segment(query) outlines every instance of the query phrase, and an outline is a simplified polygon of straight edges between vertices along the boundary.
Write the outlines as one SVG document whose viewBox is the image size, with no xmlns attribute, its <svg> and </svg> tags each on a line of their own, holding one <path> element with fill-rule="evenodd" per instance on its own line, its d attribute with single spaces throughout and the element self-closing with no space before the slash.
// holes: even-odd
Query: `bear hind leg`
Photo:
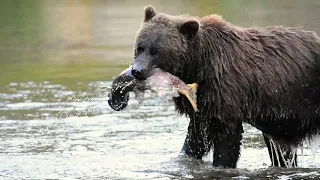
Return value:
<svg viewBox="0 0 320 180">
<path fill-rule="evenodd" d="M 266 145 L 268 149 L 269 154 L 272 165 L 272 166 L 279 167 L 286 167 L 288 168 L 297 166 L 297 149 L 293 147 L 287 147 L 289 146 L 279 144 L 274 141 L 269 137 L 265 134 L 263 132 L 263 135 Z"/>
</svg>

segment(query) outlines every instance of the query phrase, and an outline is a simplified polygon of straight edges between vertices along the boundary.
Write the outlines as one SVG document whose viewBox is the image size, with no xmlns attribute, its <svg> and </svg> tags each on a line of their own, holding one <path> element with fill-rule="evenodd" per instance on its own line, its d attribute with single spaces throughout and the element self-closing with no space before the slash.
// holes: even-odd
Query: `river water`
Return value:
<svg viewBox="0 0 320 180">
<path fill-rule="evenodd" d="M 106 86 L 110 86 L 113 77 L 128 65 L 132 59 L 132 45 L 143 14 L 143 7 L 148 4 L 152 4 L 158 9 L 167 13 L 180 14 L 187 13 L 200 16 L 212 13 L 219 13 L 233 23 L 244 26 L 259 26 L 277 24 L 292 26 L 302 26 L 306 29 L 320 33 L 320 0 L 311 0 L 307 2 L 286 0 L 280 1 L 244 1 L 188 1 L 73 1 L 35 1 L 13 1 L 5 0 L 0 2 L 0 163 L 0 179 L 210 179 L 320 179 L 320 159 L 319 144 L 306 145 L 298 151 L 299 168 L 271 168 L 268 153 L 260 132 L 246 123 L 241 156 L 237 169 L 219 169 L 211 167 L 212 156 L 205 157 L 202 162 L 179 156 L 186 133 L 188 119 L 179 115 L 175 112 L 171 102 L 158 97 L 150 98 L 137 106 L 138 102 L 133 97 L 129 108 L 121 112 L 115 112 L 108 106 Z"/>
</svg>

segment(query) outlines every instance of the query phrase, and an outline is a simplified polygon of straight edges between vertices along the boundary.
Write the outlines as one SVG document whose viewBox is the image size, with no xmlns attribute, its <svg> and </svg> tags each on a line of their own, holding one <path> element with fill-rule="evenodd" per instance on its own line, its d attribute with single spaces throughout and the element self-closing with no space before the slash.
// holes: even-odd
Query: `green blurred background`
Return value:
<svg viewBox="0 0 320 180">
<path fill-rule="evenodd" d="M 125 0 L 18 0 L 0 0 L 0 87 L 5 86 L 13 82 L 34 82 L 38 83 L 46 81 L 62 84 L 69 87 L 79 82 L 106 81 L 110 80 L 132 61 L 132 49 L 135 36 L 143 16 L 143 7 L 151 3 L 159 11 L 174 14 L 187 14 L 199 16 L 215 13 L 222 15 L 225 19 L 233 23 L 244 27 L 273 25 L 300 26 L 305 29 L 320 32 L 320 0 L 310 0 L 306 1 L 298 0 L 204 0 L 197 1 L 191 0 L 181 0 L 175 1 L 167 0 L 147 1 L 141 0 L 135 1 Z"/>
</svg>

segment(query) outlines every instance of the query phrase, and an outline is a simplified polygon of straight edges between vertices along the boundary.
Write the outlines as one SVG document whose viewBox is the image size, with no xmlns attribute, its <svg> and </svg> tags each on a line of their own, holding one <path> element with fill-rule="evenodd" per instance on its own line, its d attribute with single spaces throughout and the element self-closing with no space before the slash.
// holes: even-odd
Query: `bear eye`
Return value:
<svg viewBox="0 0 320 180">
<path fill-rule="evenodd" d="M 153 48 L 150 49 L 150 54 L 153 55 L 157 55 L 159 52 L 158 53 L 157 49 Z"/>
<path fill-rule="evenodd" d="M 141 54 L 144 50 L 144 48 L 140 46 L 139 47 L 138 46 L 136 50 L 137 54 Z"/>
</svg>

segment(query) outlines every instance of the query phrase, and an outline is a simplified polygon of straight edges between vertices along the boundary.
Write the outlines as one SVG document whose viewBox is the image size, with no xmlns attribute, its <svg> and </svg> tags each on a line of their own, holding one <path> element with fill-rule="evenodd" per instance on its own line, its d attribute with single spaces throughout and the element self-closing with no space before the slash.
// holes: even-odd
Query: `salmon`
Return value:
<svg viewBox="0 0 320 180">
<path fill-rule="evenodd" d="M 172 88 L 180 94 L 185 96 L 189 101 L 195 112 L 199 111 L 198 110 L 197 103 L 197 95 L 196 95 L 198 87 L 198 84 L 196 83 L 191 84 L 187 84 L 180 79 L 180 78 L 173 75 L 160 69 L 156 68 L 157 69 L 153 69 L 153 71 L 152 76 L 151 76 L 146 80 L 149 86 L 153 88 L 159 87 L 162 88 Z"/>
</svg>

